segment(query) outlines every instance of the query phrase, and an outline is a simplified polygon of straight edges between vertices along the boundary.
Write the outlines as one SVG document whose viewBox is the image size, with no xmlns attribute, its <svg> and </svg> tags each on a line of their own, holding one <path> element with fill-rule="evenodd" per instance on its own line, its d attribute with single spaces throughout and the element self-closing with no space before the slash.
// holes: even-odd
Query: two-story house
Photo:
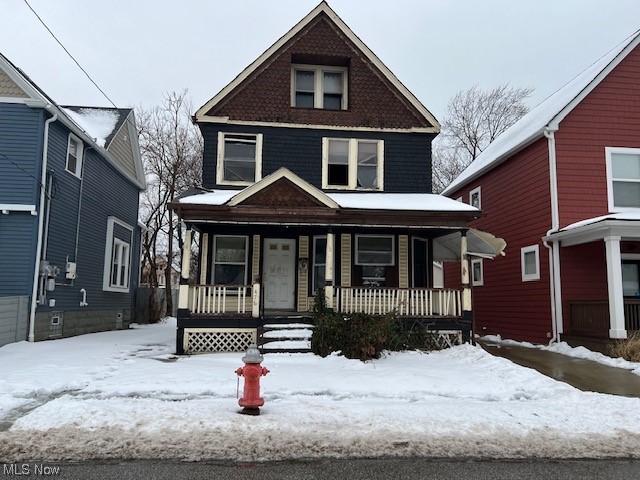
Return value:
<svg viewBox="0 0 640 480">
<path fill-rule="evenodd" d="M 640 32 L 636 32 L 540 104 L 498 138 L 445 190 L 445 194 L 481 208 L 485 216 L 472 222 L 473 227 L 489 229 L 509 242 L 511 254 L 498 263 L 479 259 L 473 261 L 474 311 L 478 333 L 499 334 L 508 338 L 544 343 L 560 339 L 601 349 L 612 339 L 626 338 L 629 332 L 640 329 Z M 444 277 L 448 286 L 455 287 L 457 280 L 454 273 Z"/>
<path fill-rule="evenodd" d="M 140 232 L 137 222 L 139 193 L 145 184 L 133 111 L 129 109 L 59 106 L 23 72 L 0 54 L 0 345 L 27 339 L 32 341 L 126 327 L 130 321 L 139 268 Z"/>
<path fill-rule="evenodd" d="M 400 315 L 430 323 L 434 330 L 456 331 L 468 337 L 471 328 L 470 291 L 466 283 L 458 290 L 433 289 L 432 263 L 437 260 L 462 260 L 462 282 L 468 277 L 467 252 L 493 256 L 505 248 L 502 241 L 482 232 L 467 232 L 469 221 L 480 217 L 479 209 L 431 193 L 431 143 L 440 128 L 436 119 L 353 32 L 324 1 L 198 110 L 194 118 L 204 137 L 203 189 L 185 195 L 172 205 L 186 225 L 186 241 L 183 253 L 178 315 L 177 352 L 182 353 L 231 349 L 241 350 L 256 339 L 257 328 L 274 316 L 298 316 L 310 310 L 315 292 L 323 293 L 328 306 L 342 312 L 385 313 L 395 309 Z M 199 284 L 188 285 L 192 232 L 199 233 Z"/>
</svg>

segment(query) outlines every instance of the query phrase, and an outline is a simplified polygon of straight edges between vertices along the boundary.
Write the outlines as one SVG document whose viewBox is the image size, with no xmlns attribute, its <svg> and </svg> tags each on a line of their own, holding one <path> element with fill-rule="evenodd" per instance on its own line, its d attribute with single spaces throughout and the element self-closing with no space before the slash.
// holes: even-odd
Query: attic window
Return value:
<svg viewBox="0 0 640 480">
<path fill-rule="evenodd" d="M 306 65 L 294 65 L 292 72 L 292 106 L 302 108 L 310 108 L 343 110 L 347 109 L 347 77 L 348 69 L 344 67 L 314 66 Z"/>
</svg>

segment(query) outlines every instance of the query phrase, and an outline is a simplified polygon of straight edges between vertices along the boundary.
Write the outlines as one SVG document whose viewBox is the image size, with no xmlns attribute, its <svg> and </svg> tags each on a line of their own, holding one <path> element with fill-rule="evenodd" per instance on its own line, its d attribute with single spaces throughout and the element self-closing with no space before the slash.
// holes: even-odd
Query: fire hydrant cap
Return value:
<svg viewBox="0 0 640 480">
<path fill-rule="evenodd" d="M 244 357 L 241 358 L 244 363 L 260 363 L 263 361 L 263 357 L 260 353 L 256 345 L 255 344 L 251 344 L 248 349 Z"/>
</svg>

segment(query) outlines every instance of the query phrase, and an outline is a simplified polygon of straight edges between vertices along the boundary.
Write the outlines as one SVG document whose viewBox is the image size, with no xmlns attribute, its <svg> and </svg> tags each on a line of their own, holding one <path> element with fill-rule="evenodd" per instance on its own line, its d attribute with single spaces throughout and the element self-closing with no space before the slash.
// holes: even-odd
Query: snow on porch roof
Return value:
<svg viewBox="0 0 640 480">
<path fill-rule="evenodd" d="M 497 138 L 444 190 L 442 194 L 450 194 L 459 188 L 488 171 L 503 160 L 512 155 L 543 135 L 545 127 L 556 127 L 573 108 L 579 102 L 608 75 L 611 70 L 640 42 L 640 29 L 612 49 L 598 60 L 539 104 Z"/>
<path fill-rule="evenodd" d="M 636 221 L 640 221 L 640 210 L 632 210 L 624 212 L 596 217 L 573 223 L 559 230 L 563 232 L 574 230 L 578 228 L 609 220 Z"/>
<path fill-rule="evenodd" d="M 454 212 L 480 212 L 477 208 L 437 194 L 407 193 L 357 193 L 327 193 L 326 195 L 337 203 L 341 208 L 350 209 L 375 210 L 413 211 Z M 210 192 L 186 196 L 179 199 L 180 204 L 193 204 L 219 206 L 226 204 L 243 190 L 215 190 Z"/>
</svg>

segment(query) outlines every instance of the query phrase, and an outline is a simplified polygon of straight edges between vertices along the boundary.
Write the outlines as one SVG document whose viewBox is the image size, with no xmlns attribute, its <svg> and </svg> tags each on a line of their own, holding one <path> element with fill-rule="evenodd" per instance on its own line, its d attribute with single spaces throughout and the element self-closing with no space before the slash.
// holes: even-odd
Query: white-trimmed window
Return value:
<svg viewBox="0 0 640 480">
<path fill-rule="evenodd" d="M 540 280 L 539 245 L 533 245 L 521 248 L 521 261 L 522 281 L 524 282 L 529 281 Z"/>
<path fill-rule="evenodd" d="M 378 140 L 333 138 L 323 138 L 323 165 L 322 180 L 323 188 L 334 189 L 351 189 L 374 190 L 378 191 L 383 190 L 383 163 L 384 141 Z"/>
<path fill-rule="evenodd" d="M 248 245 L 248 236 L 215 235 L 213 249 L 214 249 L 212 274 L 213 276 L 212 283 L 218 285 L 247 285 Z"/>
<path fill-rule="evenodd" d="M 395 265 L 394 237 L 391 235 L 356 235 L 355 264 L 362 267 L 362 284 L 365 286 L 386 286 L 386 280 L 387 266 L 391 266 Z"/>
<path fill-rule="evenodd" d="M 469 196 L 469 204 L 474 207 L 481 209 L 481 187 L 478 187 L 470 191 Z"/>
<path fill-rule="evenodd" d="M 131 247 L 133 240 L 133 236 L 134 228 L 126 223 L 114 217 L 109 217 L 107 223 L 107 231 L 105 245 L 105 256 L 103 276 L 103 290 L 106 291 L 127 293 L 130 289 L 131 253 Z"/>
<path fill-rule="evenodd" d="M 80 178 L 82 172 L 83 150 L 83 142 L 76 136 L 70 133 L 68 139 L 68 143 L 66 163 L 66 170 Z"/>
<path fill-rule="evenodd" d="M 231 185 L 249 185 L 261 180 L 262 158 L 262 144 L 263 138 L 262 134 L 242 134 L 219 132 L 218 137 L 217 166 L 217 183 Z"/>
<path fill-rule="evenodd" d="M 319 288 L 323 288 L 326 283 L 326 254 L 327 236 L 313 236 L 313 262 L 312 266 L 313 270 L 312 287 L 312 292 L 315 293 Z"/>
<path fill-rule="evenodd" d="M 343 110 L 347 109 L 347 85 L 348 69 L 343 67 L 302 65 L 293 65 L 292 72 L 292 82 L 291 105 L 295 107 Z"/>
<path fill-rule="evenodd" d="M 607 170 L 608 192 L 609 211 L 620 211 L 640 208 L 640 148 L 605 147 Z"/>
<path fill-rule="evenodd" d="M 472 286 L 482 286 L 484 283 L 483 259 L 477 258 L 471 260 L 471 268 Z"/>
</svg>

